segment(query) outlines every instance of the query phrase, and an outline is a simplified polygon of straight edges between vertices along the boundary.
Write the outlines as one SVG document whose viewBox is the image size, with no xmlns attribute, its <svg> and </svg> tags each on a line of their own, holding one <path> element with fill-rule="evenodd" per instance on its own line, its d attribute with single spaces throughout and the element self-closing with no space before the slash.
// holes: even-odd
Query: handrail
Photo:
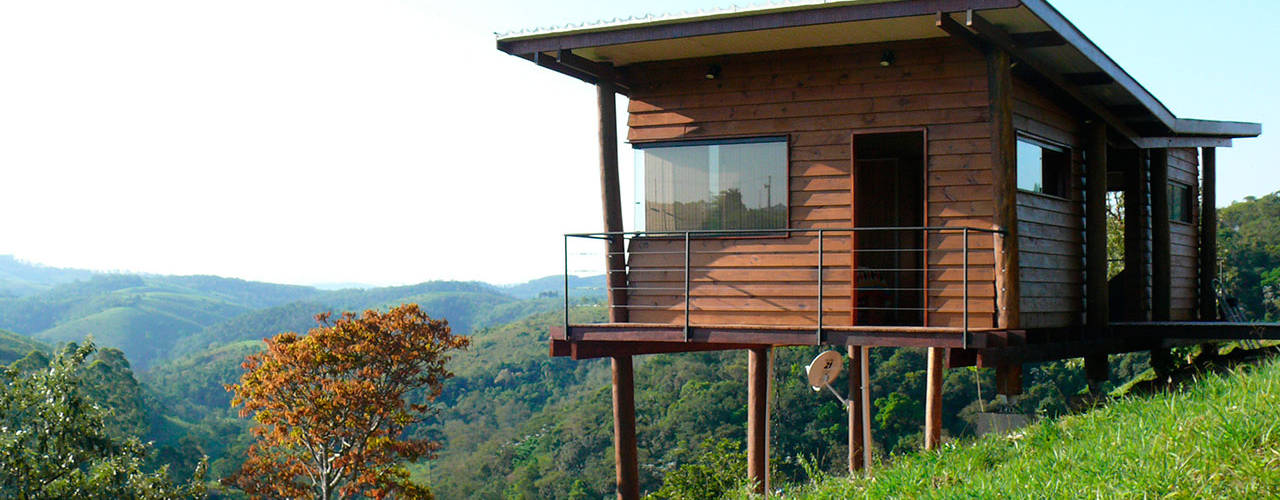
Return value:
<svg viewBox="0 0 1280 500">
<path fill-rule="evenodd" d="M 857 318 L 855 324 L 866 325 L 866 319 L 886 321 L 885 326 L 923 321 L 928 325 L 930 313 L 955 314 L 961 321 L 962 345 L 968 347 L 972 317 L 971 234 L 994 235 L 1008 234 L 1000 229 L 964 226 L 917 226 L 909 227 L 867 227 L 759 229 L 710 229 L 673 231 L 624 231 L 564 234 L 563 323 L 568 330 L 571 299 L 570 275 L 599 272 L 587 269 L 571 270 L 570 256 L 596 255 L 600 252 L 570 253 L 571 238 L 604 241 L 623 238 L 622 252 L 605 249 L 605 260 L 623 255 L 626 278 L 621 287 L 606 284 L 611 296 L 615 290 L 636 291 L 623 303 L 609 304 L 610 308 L 625 308 L 642 317 L 676 319 L 671 313 L 681 314 L 685 339 L 689 341 L 695 327 L 693 317 L 695 311 L 728 312 L 744 308 L 757 314 L 796 313 L 811 320 L 818 344 L 824 342 L 828 327 L 825 295 L 833 281 L 828 272 L 847 272 L 851 293 L 850 311 L 885 311 Z M 778 240 L 765 240 L 748 250 L 738 250 L 732 245 L 696 250 L 692 241 L 722 240 L 743 242 L 752 237 L 815 235 L 817 247 L 815 252 L 812 239 L 802 240 L 803 250 Z M 853 237 L 859 233 L 886 233 L 921 232 L 917 245 L 900 246 L 903 240 L 895 236 L 889 244 L 871 248 L 858 248 L 864 239 Z M 834 234 L 849 237 L 850 264 L 827 265 L 827 246 Z M 927 245 L 927 234 L 960 235 L 960 247 L 933 248 Z M 711 277 L 709 273 L 729 273 L 742 271 L 755 272 L 764 278 Z M 783 290 L 776 295 L 757 294 L 751 289 L 757 281 L 763 286 Z M 930 252 L 959 254 L 960 262 L 925 257 Z M 816 254 L 817 264 L 785 257 L 763 264 L 767 256 L 805 256 L 811 259 Z M 695 295 L 694 284 L 714 286 L 710 295 Z M 959 270 L 962 277 L 930 278 L 935 271 L 951 272 Z M 773 278 L 751 270 L 755 268 L 793 274 Z M 711 258 L 708 264 L 693 265 L 694 253 Z M 954 287 L 960 284 L 961 308 L 954 307 Z M 816 288 L 816 297 L 796 286 L 807 282 Z M 982 263 L 992 271 L 991 285 L 994 292 L 995 263 Z M 817 274 L 807 278 L 793 273 L 806 269 Z M 860 261 L 857 255 L 889 255 Z M 938 282 L 944 283 L 942 293 L 932 294 Z M 722 283 L 733 283 L 727 293 L 716 284 Z M 641 248 L 627 242 L 652 241 Z M 694 307 L 694 301 L 709 301 L 705 307 Z M 915 255 L 909 262 L 894 254 Z M 604 275 L 612 272 L 606 260 Z M 994 303 L 995 295 L 982 298 Z M 739 261 L 732 256 L 752 256 Z M 989 251 L 999 252 L 994 243 Z"/>
</svg>

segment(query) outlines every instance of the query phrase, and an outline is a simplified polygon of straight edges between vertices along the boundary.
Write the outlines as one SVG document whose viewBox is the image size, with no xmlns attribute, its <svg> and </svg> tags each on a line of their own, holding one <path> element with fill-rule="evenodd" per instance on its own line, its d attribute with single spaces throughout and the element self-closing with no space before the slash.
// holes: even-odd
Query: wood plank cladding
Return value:
<svg viewBox="0 0 1280 500">
<path fill-rule="evenodd" d="M 859 46 L 846 46 L 649 63 L 623 68 L 633 85 L 629 106 L 628 139 L 634 143 L 760 136 L 788 136 L 790 229 L 847 229 L 853 225 L 853 134 L 909 130 L 925 134 L 924 215 L 926 226 L 991 228 L 992 220 L 991 148 L 986 66 L 979 51 L 948 38 Z M 790 236 L 693 241 L 690 267 L 690 321 L 695 324 L 817 325 L 817 234 L 805 233 Z M 630 243 L 629 282 L 634 298 L 629 316 L 634 322 L 679 323 L 684 321 L 683 239 L 638 239 Z M 961 326 L 964 308 L 962 234 L 928 235 L 923 292 L 927 326 Z M 827 233 L 823 243 L 823 324 L 851 325 L 854 307 L 850 284 L 855 275 L 861 289 L 874 288 L 877 275 L 851 272 L 851 243 L 848 233 Z M 977 328 L 993 327 L 993 240 L 988 234 L 970 234 L 970 326 Z M 883 294 L 859 290 L 860 309 L 873 308 Z M 885 49 L 895 51 L 895 64 L 884 68 L 879 62 Z M 703 77 L 712 64 L 722 68 L 716 80 Z"/>
<path fill-rule="evenodd" d="M 1014 125 L 1018 132 L 1071 148 L 1071 169 L 1065 198 L 1023 191 L 1017 193 L 1019 253 L 1021 268 L 1021 327 L 1028 328 L 1077 326 L 1081 323 L 1084 309 L 1084 254 L 1083 131 L 1081 122 L 1024 80 L 1014 79 Z"/>
<path fill-rule="evenodd" d="M 1198 267 L 1199 199 L 1198 193 L 1199 161 L 1198 151 L 1193 148 L 1168 149 L 1169 182 L 1182 184 L 1190 187 L 1192 222 L 1170 221 L 1170 283 L 1171 320 L 1192 320 L 1196 318 L 1198 290 L 1197 271 Z"/>
</svg>

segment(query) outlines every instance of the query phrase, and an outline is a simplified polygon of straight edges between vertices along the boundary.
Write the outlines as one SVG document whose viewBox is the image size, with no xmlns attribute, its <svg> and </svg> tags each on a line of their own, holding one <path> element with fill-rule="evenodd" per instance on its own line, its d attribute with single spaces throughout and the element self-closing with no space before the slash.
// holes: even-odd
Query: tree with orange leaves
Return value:
<svg viewBox="0 0 1280 500">
<path fill-rule="evenodd" d="M 443 381 L 453 375 L 445 367 L 450 351 L 467 347 L 470 338 L 453 335 L 446 321 L 430 319 L 416 304 L 405 304 L 382 313 L 370 309 L 359 316 L 348 311 L 335 321 L 326 313 L 315 316 L 320 325 L 304 337 L 290 331 L 266 340 L 266 351 L 247 357 L 242 366 L 245 371 L 239 383 L 226 388 L 234 393 L 232 406 L 241 405 L 240 416 L 251 416 L 259 425 L 252 430 L 258 441 L 251 446 L 242 469 L 225 481 L 256 497 L 317 498 L 382 497 L 432 498 L 428 488 L 410 482 L 403 462 L 432 457 L 440 445 L 427 439 L 410 439 L 403 434 L 406 427 L 419 422 L 433 410 L 429 404 L 411 404 L 405 400 L 406 393 L 425 387 L 427 403 L 440 396 Z"/>
</svg>

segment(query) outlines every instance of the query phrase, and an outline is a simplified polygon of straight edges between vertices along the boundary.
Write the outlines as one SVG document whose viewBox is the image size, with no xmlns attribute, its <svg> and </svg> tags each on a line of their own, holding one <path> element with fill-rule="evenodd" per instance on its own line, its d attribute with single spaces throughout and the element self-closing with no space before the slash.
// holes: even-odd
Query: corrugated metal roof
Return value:
<svg viewBox="0 0 1280 500">
<path fill-rule="evenodd" d="M 776 1 L 752 3 L 743 5 L 735 4 L 727 6 L 693 11 L 689 10 L 677 12 L 653 13 L 641 15 L 540 27 L 524 28 L 503 32 L 495 32 L 495 37 L 499 40 L 516 40 L 524 38 L 626 28 L 641 25 L 652 25 L 683 22 L 693 19 L 709 19 L 750 15 L 771 12 L 778 12 L 828 6 L 855 4 L 887 3 L 901 0 L 780 0 Z"/>
</svg>

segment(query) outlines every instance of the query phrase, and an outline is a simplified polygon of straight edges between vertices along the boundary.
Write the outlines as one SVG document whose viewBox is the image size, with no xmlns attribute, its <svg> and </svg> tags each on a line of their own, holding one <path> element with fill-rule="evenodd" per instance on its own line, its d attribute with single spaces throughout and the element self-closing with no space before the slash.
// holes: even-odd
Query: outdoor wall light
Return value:
<svg viewBox="0 0 1280 500">
<path fill-rule="evenodd" d="M 894 64 L 896 60 L 896 57 L 893 51 L 889 50 L 885 50 L 882 54 L 879 64 L 883 67 L 888 67 Z"/>
<path fill-rule="evenodd" d="M 713 80 L 719 77 L 721 72 L 721 66 L 712 64 L 708 67 L 704 77 L 709 80 Z"/>
</svg>

